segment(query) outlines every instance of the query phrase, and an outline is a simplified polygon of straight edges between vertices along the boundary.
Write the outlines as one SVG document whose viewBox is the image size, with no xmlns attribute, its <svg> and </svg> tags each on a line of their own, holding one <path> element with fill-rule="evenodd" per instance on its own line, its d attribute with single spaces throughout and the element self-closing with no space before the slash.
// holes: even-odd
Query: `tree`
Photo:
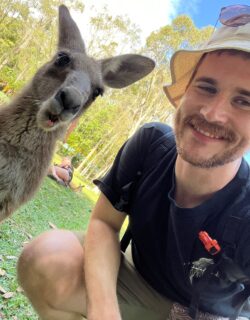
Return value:
<svg viewBox="0 0 250 320">
<path fill-rule="evenodd" d="M 151 35 L 147 38 L 146 45 L 147 51 L 151 53 L 154 58 L 160 63 L 168 63 L 170 59 L 174 52 L 180 49 L 187 49 L 196 48 L 206 40 L 210 36 L 213 31 L 213 27 L 211 26 L 205 27 L 201 29 L 197 28 L 194 24 L 191 18 L 185 15 L 180 15 L 174 19 L 170 25 L 166 25 L 158 30 L 151 33 Z"/>
<path fill-rule="evenodd" d="M 92 12 L 96 13 L 91 17 L 90 22 L 90 34 L 88 44 L 88 52 L 93 55 L 97 58 L 107 57 L 119 54 L 126 51 L 134 51 L 140 47 L 141 42 L 140 37 L 141 31 L 135 24 L 131 22 L 129 18 L 125 16 L 118 16 L 114 17 L 108 13 L 108 8 L 105 6 L 99 10 L 92 6 Z"/>
<path fill-rule="evenodd" d="M 58 0 L 31 0 L 15 1 L 11 0 L 7 2 L 0 1 L 0 27 L 1 31 L 0 38 L 0 68 L 1 76 L 0 81 L 8 82 L 9 87 L 12 88 L 11 92 L 17 90 L 27 82 L 38 68 L 42 64 L 50 57 L 55 49 L 57 36 L 56 37 L 57 27 L 58 6 L 62 2 Z M 80 1 L 69 0 L 65 2 L 69 7 L 82 12 L 84 7 Z"/>
<path fill-rule="evenodd" d="M 69 145 L 74 145 L 73 142 L 78 134 L 78 140 L 75 145 L 82 145 L 85 150 L 84 159 L 77 170 L 87 179 L 91 180 L 98 175 L 103 174 L 111 165 L 118 150 L 125 141 L 145 122 L 158 121 L 166 122 L 171 124 L 173 117 L 173 108 L 166 98 L 162 90 L 163 83 L 170 82 L 169 60 L 172 53 L 181 48 L 187 48 L 196 47 L 208 37 L 212 30 L 211 27 L 200 29 L 196 28 L 191 19 L 186 16 L 178 16 L 172 23 L 151 34 L 147 40 L 146 46 L 137 51 L 155 58 L 157 64 L 155 70 L 148 76 L 144 79 L 123 90 L 117 90 L 109 91 L 109 95 L 103 100 L 98 101 L 98 106 L 90 108 L 91 117 L 84 117 L 76 133 L 73 133 L 69 141 Z M 108 32 L 109 38 L 113 39 L 112 34 L 116 29 L 106 29 L 104 28 L 102 32 Z M 95 19 L 94 22 L 98 22 L 98 29 L 101 21 L 108 28 L 108 23 L 104 23 L 102 19 Z M 96 51 L 105 52 L 102 42 L 99 49 L 95 47 Z M 88 143 L 89 151 L 86 153 L 87 148 L 85 143 Z M 80 138 L 79 132 L 83 133 L 82 138 Z M 112 104 L 112 109 L 107 106 Z M 103 107 L 106 112 L 101 112 Z M 96 47 L 99 42 L 95 42 Z M 131 32 L 128 28 L 127 32 Z M 97 132 L 101 132 L 100 136 Z"/>
</svg>

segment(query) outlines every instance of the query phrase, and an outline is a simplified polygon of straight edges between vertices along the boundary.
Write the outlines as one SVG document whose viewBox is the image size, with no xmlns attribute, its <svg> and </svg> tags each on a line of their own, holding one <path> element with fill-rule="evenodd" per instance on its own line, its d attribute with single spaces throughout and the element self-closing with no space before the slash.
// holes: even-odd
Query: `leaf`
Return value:
<svg viewBox="0 0 250 320">
<path fill-rule="evenodd" d="M 48 223 L 51 228 L 54 229 L 59 229 L 52 223 L 50 222 Z"/>
<path fill-rule="evenodd" d="M 2 298 L 8 299 L 12 298 L 15 294 L 14 292 L 8 292 L 2 295 L 4 297 Z"/>
<path fill-rule="evenodd" d="M 19 286 L 16 290 L 16 292 L 21 293 L 22 293 L 24 292 L 23 288 Z"/>
<path fill-rule="evenodd" d="M 0 268 L 0 276 L 5 276 L 6 275 L 6 271 L 5 270 Z"/>
<path fill-rule="evenodd" d="M 15 256 L 6 256 L 6 259 L 9 260 L 17 260 L 17 257 Z"/>
<path fill-rule="evenodd" d="M 0 286 L 0 292 L 1 294 L 5 294 L 7 292 L 4 288 Z"/>
</svg>

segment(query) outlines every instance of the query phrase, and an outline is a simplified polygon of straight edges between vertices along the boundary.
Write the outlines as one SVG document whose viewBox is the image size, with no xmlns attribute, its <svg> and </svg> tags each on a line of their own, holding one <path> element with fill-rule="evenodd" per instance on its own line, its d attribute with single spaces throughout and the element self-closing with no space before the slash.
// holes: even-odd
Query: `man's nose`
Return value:
<svg viewBox="0 0 250 320">
<path fill-rule="evenodd" d="M 211 122 L 226 123 L 228 120 L 228 116 L 230 112 L 231 102 L 230 104 L 230 99 L 226 96 L 222 95 L 218 95 L 209 101 L 206 101 L 203 105 L 200 110 L 200 112 L 204 117 L 207 121 Z"/>
</svg>

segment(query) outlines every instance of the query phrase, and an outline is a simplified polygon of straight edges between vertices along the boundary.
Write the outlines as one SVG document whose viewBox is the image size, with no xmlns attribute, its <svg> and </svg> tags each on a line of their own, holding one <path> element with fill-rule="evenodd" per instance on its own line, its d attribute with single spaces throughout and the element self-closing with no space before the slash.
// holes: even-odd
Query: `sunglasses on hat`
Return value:
<svg viewBox="0 0 250 320">
<path fill-rule="evenodd" d="M 246 5 L 229 5 L 231 6 L 224 7 L 222 8 L 219 17 L 218 21 L 219 20 L 221 24 L 231 27 L 236 27 L 244 25 L 250 22 L 250 6 Z"/>
</svg>

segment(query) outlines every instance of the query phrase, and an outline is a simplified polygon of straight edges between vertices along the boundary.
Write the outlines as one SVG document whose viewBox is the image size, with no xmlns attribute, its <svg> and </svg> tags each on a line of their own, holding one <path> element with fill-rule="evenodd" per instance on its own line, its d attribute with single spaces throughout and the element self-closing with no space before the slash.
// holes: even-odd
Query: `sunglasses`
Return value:
<svg viewBox="0 0 250 320">
<path fill-rule="evenodd" d="M 231 6 L 224 7 L 222 8 L 219 16 L 219 20 L 221 24 L 231 27 L 236 27 L 244 25 L 250 22 L 250 6 L 246 5 L 229 5 Z"/>
</svg>

